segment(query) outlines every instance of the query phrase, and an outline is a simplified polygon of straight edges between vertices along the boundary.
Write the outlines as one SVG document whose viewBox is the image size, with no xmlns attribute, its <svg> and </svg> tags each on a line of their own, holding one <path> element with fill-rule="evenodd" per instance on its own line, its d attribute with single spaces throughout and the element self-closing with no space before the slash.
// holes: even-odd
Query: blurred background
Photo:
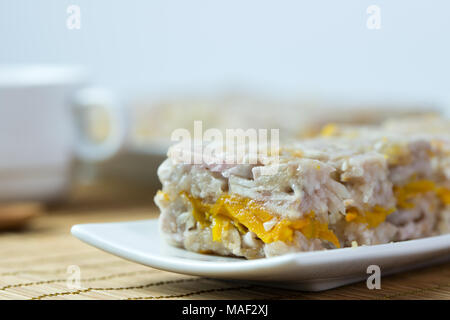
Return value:
<svg viewBox="0 0 450 320">
<path fill-rule="evenodd" d="M 371 1 L 359 0 L 340 1 L 250 0 L 246 1 L 168 0 L 139 1 L 77 0 L 0 0 L 0 65 L 10 69 L 0 69 L 0 113 L 3 138 L 0 142 L 0 194 L 0 200 L 11 208 L 12 204 L 32 204 L 30 213 L 43 203 L 72 203 L 81 193 L 91 206 L 98 202 L 113 203 L 127 199 L 131 203 L 152 201 L 153 193 L 158 187 L 155 168 L 164 158 L 171 130 L 182 127 L 190 128 L 194 120 L 203 120 L 207 127 L 235 127 L 280 128 L 282 137 L 310 136 L 328 122 L 377 123 L 389 117 L 407 114 L 450 113 L 449 62 L 450 3 L 446 1 L 386 0 Z M 60 122 L 60 129 L 75 126 L 76 136 L 100 144 L 110 136 L 114 123 L 122 123 L 106 156 L 91 156 L 68 143 L 61 150 L 66 156 L 58 158 L 59 172 L 53 171 L 54 158 L 43 166 L 33 165 L 34 154 L 49 153 L 50 145 L 39 133 L 42 127 L 51 127 Z M 52 101 L 56 109 L 59 101 L 68 110 L 78 105 L 82 111 L 70 115 L 71 121 L 42 115 L 41 125 L 34 114 L 46 108 L 37 102 L 55 96 L 54 86 L 65 87 L 65 92 L 58 91 L 61 99 Z M 83 75 L 65 72 L 64 81 L 54 75 L 44 94 L 42 90 L 48 65 L 83 68 Z M 31 134 L 33 125 L 20 126 L 20 147 L 10 145 L 19 131 L 19 118 L 33 120 L 37 129 Z M 20 81 L 12 83 L 17 65 L 26 69 L 38 65 L 42 70 L 20 73 Z M 10 111 L 25 105 L 17 96 L 32 97 L 21 115 Z M 48 192 L 35 193 L 44 179 L 49 187 Z M 51 185 L 47 177 L 54 174 L 65 178 Z M 91 86 L 98 88 L 79 95 L 79 90 Z M 23 184 L 12 185 L 9 181 L 17 181 L 19 176 L 24 178 Z M 73 14 L 78 15 L 78 27 L 73 27 Z M 41 176 L 38 180 L 27 179 L 37 173 Z M 25 154 L 22 149 L 30 150 L 33 145 L 33 154 Z M 16 159 L 29 159 L 23 166 Z M 49 129 L 47 135 L 62 135 Z M 16 96 L 11 94 L 11 87 L 18 89 Z M 32 84 L 24 85 L 23 81 L 32 79 Z M 79 11 L 68 9 L 75 4 Z M 74 137 L 67 133 L 67 142 Z M 66 82 L 74 84 L 69 90 Z"/>
<path fill-rule="evenodd" d="M 91 70 L 94 81 L 115 90 L 127 99 L 144 94 L 154 97 L 165 96 L 174 92 L 201 93 L 235 88 L 269 92 L 277 96 L 322 95 L 352 99 L 415 99 L 447 103 L 450 99 L 447 81 L 450 67 L 447 61 L 450 51 L 447 35 L 450 25 L 447 15 L 450 5 L 446 0 L 429 2 L 413 0 L 380 1 L 350 0 L 342 2 L 322 0 L 312 2 L 289 0 L 210 1 L 204 0 L 130 1 L 86 0 L 66 1 L 38 0 L 1 0 L 0 5 L 0 62 L 5 63 L 44 63 L 83 64 Z M 72 3 L 81 8 L 81 29 L 71 30 L 66 28 L 67 8 Z M 381 30 L 367 29 L 367 8 L 375 3 L 381 10 Z"/>
<path fill-rule="evenodd" d="M 132 1 L 84 0 L 59 1 L 45 0 L 1 0 L 0 5 L 0 63 L 44 63 L 83 64 L 91 70 L 93 81 L 109 87 L 128 99 L 144 94 L 154 97 L 165 96 L 174 92 L 191 93 L 220 92 L 226 89 L 244 89 L 267 92 L 279 96 L 329 96 L 334 98 L 383 100 L 387 99 L 431 101 L 438 103 L 450 103 L 448 84 L 450 44 L 447 36 L 450 26 L 447 14 L 450 8 L 448 1 L 437 0 L 432 3 L 417 0 L 377 1 L 351 0 L 338 2 L 329 0 L 309 1 L 282 0 L 214 1 L 200 0 Z M 81 29 L 71 30 L 66 28 L 67 8 L 72 3 L 81 8 Z M 381 10 L 381 30 L 367 29 L 367 7 L 376 4 Z"/>
</svg>

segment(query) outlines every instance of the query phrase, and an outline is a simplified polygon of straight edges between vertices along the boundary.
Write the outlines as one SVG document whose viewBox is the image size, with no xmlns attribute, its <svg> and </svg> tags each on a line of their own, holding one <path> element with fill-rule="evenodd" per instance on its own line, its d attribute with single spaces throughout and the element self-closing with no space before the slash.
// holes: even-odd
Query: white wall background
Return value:
<svg viewBox="0 0 450 320">
<path fill-rule="evenodd" d="M 73 63 L 86 65 L 91 69 L 95 82 L 114 88 L 126 97 L 147 93 L 156 95 L 172 90 L 183 91 L 215 89 L 230 86 L 241 86 L 261 89 L 275 94 L 292 95 L 315 93 L 357 99 L 376 99 L 424 100 L 450 106 L 450 2 L 443 0 L 426 1 L 406 0 L 330 0 L 326 1 L 272 0 L 154 0 L 150 1 L 72 0 L 0 0 L 0 63 Z M 67 7 L 70 3 L 81 7 L 81 30 L 66 29 Z M 381 30 L 370 30 L 366 28 L 367 6 L 377 4 L 381 9 Z"/>
</svg>

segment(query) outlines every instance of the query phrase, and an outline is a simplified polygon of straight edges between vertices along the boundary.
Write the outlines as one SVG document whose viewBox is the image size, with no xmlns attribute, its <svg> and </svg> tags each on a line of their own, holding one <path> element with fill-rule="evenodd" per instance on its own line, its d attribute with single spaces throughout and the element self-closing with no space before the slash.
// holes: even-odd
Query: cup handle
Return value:
<svg viewBox="0 0 450 320">
<path fill-rule="evenodd" d="M 75 150 L 76 154 L 81 160 L 94 162 L 105 160 L 113 156 L 120 150 L 124 143 L 126 135 L 126 116 L 124 108 L 119 104 L 116 98 L 111 91 L 101 88 L 85 88 L 76 93 L 73 100 L 73 111 L 75 115 L 76 130 L 77 140 L 75 146 Z M 88 135 L 88 130 L 91 125 L 87 120 L 89 112 L 94 108 L 100 108 L 104 110 L 108 117 L 109 125 L 108 135 L 101 142 L 96 142 Z"/>
</svg>

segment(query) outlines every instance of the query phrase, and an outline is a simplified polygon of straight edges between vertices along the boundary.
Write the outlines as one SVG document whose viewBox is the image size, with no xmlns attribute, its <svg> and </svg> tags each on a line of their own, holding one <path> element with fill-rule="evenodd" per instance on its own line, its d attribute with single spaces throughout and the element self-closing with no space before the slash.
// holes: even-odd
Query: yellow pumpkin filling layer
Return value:
<svg viewBox="0 0 450 320">
<path fill-rule="evenodd" d="M 378 206 L 373 207 L 371 211 L 367 211 L 362 214 L 355 208 L 348 208 L 346 211 L 346 216 L 345 218 L 347 222 L 354 222 L 367 224 L 368 228 L 375 228 L 380 224 L 385 221 L 387 216 L 392 213 L 396 210 L 395 208 L 387 209 L 377 205 Z"/>
<path fill-rule="evenodd" d="M 436 190 L 436 192 L 437 194 L 441 200 L 445 205 L 450 205 L 450 189 L 442 187 L 441 187 Z"/>
<path fill-rule="evenodd" d="M 414 208 L 414 203 L 410 202 L 413 198 L 426 193 L 430 192 L 434 192 L 445 205 L 450 205 L 450 189 L 445 188 L 437 186 L 433 181 L 427 180 L 414 180 L 402 186 L 394 186 L 394 192 L 397 199 L 397 206 L 400 208 L 407 209 Z"/>
<path fill-rule="evenodd" d="M 328 224 L 320 222 L 315 218 L 315 213 L 312 211 L 304 218 L 296 220 L 283 219 L 279 218 L 264 207 L 263 203 L 252 199 L 235 195 L 224 194 L 213 204 L 208 204 L 184 192 L 181 194 L 188 199 L 192 206 L 194 219 L 199 223 L 201 227 L 211 226 L 213 241 L 221 241 L 224 233 L 232 227 L 236 227 L 241 233 L 246 233 L 248 230 L 252 232 L 265 243 L 269 243 L 277 241 L 290 242 L 293 240 L 295 231 L 300 231 L 307 239 L 319 239 L 329 241 L 339 248 L 340 244 L 335 234 L 328 228 Z M 272 225 L 269 228 L 267 222 Z"/>
<path fill-rule="evenodd" d="M 414 204 L 410 201 L 416 197 L 429 192 L 434 192 L 444 204 L 449 205 L 450 203 L 450 189 L 437 186 L 433 181 L 427 180 L 414 180 L 402 186 L 394 186 L 394 191 L 397 201 L 397 208 L 406 209 L 414 208 Z M 345 218 L 347 222 L 354 222 L 367 224 L 368 228 L 375 228 L 384 221 L 388 215 L 396 211 L 396 208 L 386 209 L 380 206 L 375 206 L 371 211 L 367 211 L 362 214 L 355 208 L 348 208 L 346 211 L 346 216 Z"/>
</svg>

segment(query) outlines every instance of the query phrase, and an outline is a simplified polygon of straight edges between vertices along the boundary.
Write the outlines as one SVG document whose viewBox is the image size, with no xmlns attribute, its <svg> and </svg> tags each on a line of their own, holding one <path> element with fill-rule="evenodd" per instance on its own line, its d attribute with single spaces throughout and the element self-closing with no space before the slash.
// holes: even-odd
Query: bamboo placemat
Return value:
<svg viewBox="0 0 450 320">
<path fill-rule="evenodd" d="M 380 290 L 369 290 L 364 282 L 318 293 L 301 292 L 235 282 L 228 282 L 205 278 L 181 275 L 157 270 L 126 261 L 91 247 L 70 235 L 70 227 L 76 223 L 105 222 L 157 218 L 157 211 L 150 201 L 146 203 L 108 206 L 100 206 L 88 201 L 83 204 L 72 201 L 65 205 L 52 209 L 47 214 L 38 218 L 26 229 L 19 231 L 0 232 L 0 299 L 450 299 L 450 263 L 382 278 Z M 68 280 L 71 275 L 68 271 L 69 265 L 79 267 L 81 279 L 80 288 L 67 287 Z M 92 192 L 87 192 L 93 199 Z"/>
</svg>

